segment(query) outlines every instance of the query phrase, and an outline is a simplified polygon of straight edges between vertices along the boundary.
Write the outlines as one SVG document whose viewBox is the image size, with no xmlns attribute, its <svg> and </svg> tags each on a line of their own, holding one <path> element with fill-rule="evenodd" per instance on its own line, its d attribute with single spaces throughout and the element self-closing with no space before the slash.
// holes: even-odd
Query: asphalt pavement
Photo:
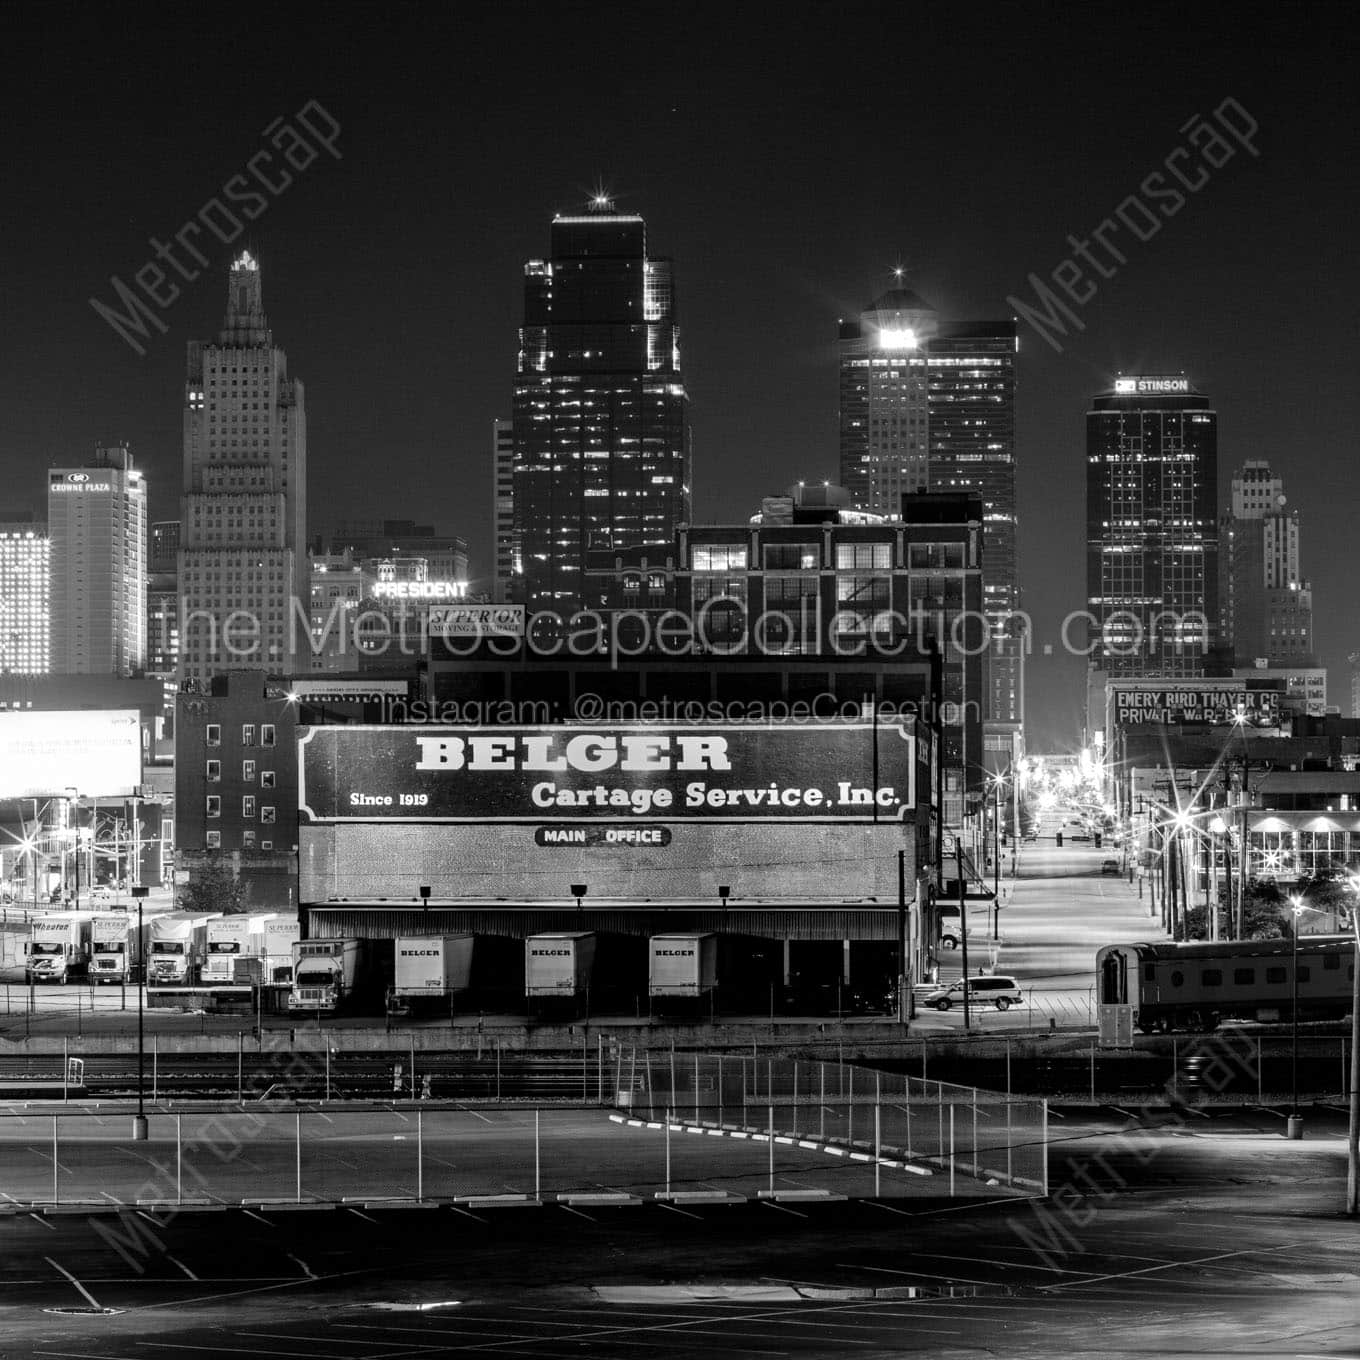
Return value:
<svg viewBox="0 0 1360 1360">
<path fill-rule="evenodd" d="M 112 1220 L 29 1215 L 0 1219 L 0 1349 L 6 1356 L 117 1357 L 507 1356 L 810 1357 L 994 1354 L 1009 1356 L 1354 1356 L 1360 1343 L 1360 1226 L 1340 1216 L 1345 1171 L 1341 1119 L 1312 1124 L 1302 1144 L 1284 1141 L 1271 1116 L 1206 1117 L 1187 1111 L 1132 1124 L 1113 1116 L 1075 1116 L 1064 1122 L 1051 1151 L 1054 1193 L 1046 1203 L 650 1204 L 624 1208 L 553 1203 L 538 1207 L 387 1211 L 358 1206 L 314 1212 L 268 1208 L 178 1215 L 130 1214 Z"/>
</svg>

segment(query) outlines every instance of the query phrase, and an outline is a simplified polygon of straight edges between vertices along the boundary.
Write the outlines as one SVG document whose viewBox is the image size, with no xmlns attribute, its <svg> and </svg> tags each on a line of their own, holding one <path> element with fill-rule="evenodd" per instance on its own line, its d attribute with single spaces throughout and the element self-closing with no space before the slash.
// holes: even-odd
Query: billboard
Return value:
<svg viewBox="0 0 1360 1360">
<path fill-rule="evenodd" d="M 0 712 L 0 798 L 61 796 L 74 788 L 81 796 L 102 798 L 133 795 L 141 784 L 142 755 L 140 718 L 136 710 Z"/>
<path fill-rule="evenodd" d="M 902 725 L 792 723 L 780 725 L 579 727 L 559 725 L 498 727 L 350 726 L 303 728 L 299 739 L 300 816 L 303 822 L 531 823 L 647 820 L 651 822 L 899 822 L 915 805 L 916 743 Z"/>
<path fill-rule="evenodd" d="M 1177 687 L 1137 688 L 1112 687 L 1114 706 L 1114 724 L 1122 726 L 1157 724 L 1230 724 L 1241 713 L 1249 725 L 1256 727 L 1277 726 L 1279 721 L 1279 692 L 1272 690 L 1249 690 L 1242 686 L 1224 685 L 1182 685 Z"/>
</svg>

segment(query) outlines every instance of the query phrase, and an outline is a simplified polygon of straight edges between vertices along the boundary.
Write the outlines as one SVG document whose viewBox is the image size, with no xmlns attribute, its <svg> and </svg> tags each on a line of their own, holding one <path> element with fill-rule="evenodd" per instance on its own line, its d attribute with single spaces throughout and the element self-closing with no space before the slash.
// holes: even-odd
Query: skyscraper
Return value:
<svg viewBox="0 0 1360 1360">
<path fill-rule="evenodd" d="M 925 491 L 971 493 L 982 497 L 984 520 L 983 571 L 984 601 L 992 642 L 985 667 L 983 715 L 990 723 L 1017 726 L 1023 720 L 1019 642 L 1007 641 L 1011 617 L 1019 607 L 1015 478 L 1015 394 L 1017 339 L 1015 321 L 947 322 L 913 291 L 899 286 L 882 293 L 857 319 L 840 324 L 840 476 L 860 509 L 899 518 L 903 495 Z"/>
<path fill-rule="evenodd" d="M 38 522 L 31 511 L 20 513 L 0 511 L 0 674 L 39 675 L 50 673 L 50 546 L 46 525 Z"/>
<path fill-rule="evenodd" d="M 1310 666 L 1314 664 L 1311 586 L 1302 576 L 1300 556 L 1300 518 L 1297 511 L 1288 511 L 1283 482 L 1264 460 L 1251 460 L 1235 471 L 1232 481 L 1232 506 L 1220 523 L 1222 648 L 1235 666 Z"/>
<path fill-rule="evenodd" d="M 493 422 L 493 520 L 495 571 L 493 586 L 493 601 L 499 603 L 508 602 L 512 596 L 514 579 L 519 572 L 519 563 L 514 526 L 514 450 L 513 421 L 498 419 Z"/>
<path fill-rule="evenodd" d="M 1208 400 L 1179 375 L 1118 377 L 1110 391 L 1095 397 L 1087 414 L 1087 571 L 1091 663 L 1114 676 L 1198 677 L 1204 674 L 1209 652 L 1219 641 L 1216 414 Z"/>
<path fill-rule="evenodd" d="M 145 483 L 126 446 L 98 448 L 91 461 L 48 470 L 48 527 L 51 544 L 51 663 L 54 674 L 129 675 L 146 667 L 146 607 L 147 495 Z"/>
<path fill-rule="evenodd" d="M 525 264 L 525 302 L 513 403 L 513 524 L 523 566 L 513 596 L 533 607 L 568 613 L 581 606 L 586 549 L 673 543 L 676 528 L 690 516 L 690 468 L 687 395 L 681 375 L 679 339 L 671 262 L 648 257 L 644 218 L 615 211 L 609 199 L 599 195 L 585 214 L 556 216 L 551 225 L 551 257 Z"/>
<path fill-rule="evenodd" d="M 182 612 L 180 669 L 182 678 L 201 686 L 213 672 L 241 667 L 281 673 L 293 668 L 293 638 L 301 649 L 309 630 L 309 585 L 305 550 L 306 448 L 305 400 L 302 382 L 288 378 L 285 352 L 275 345 L 263 309 L 259 265 L 247 251 L 231 266 L 227 313 L 216 343 L 189 343 L 184 402 L 184 485 L 179 576 Z"/>
</svg>

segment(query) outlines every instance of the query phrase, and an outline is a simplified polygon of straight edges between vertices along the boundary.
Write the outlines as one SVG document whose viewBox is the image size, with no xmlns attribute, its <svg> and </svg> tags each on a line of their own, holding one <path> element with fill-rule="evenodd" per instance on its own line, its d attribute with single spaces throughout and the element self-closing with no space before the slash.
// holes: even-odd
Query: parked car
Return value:
<svg viewBox="0 0 1360 1360">
<path fill-rule="evenodd" d="M 1102 862 L 1100 873 L 1106 875 L 1119 876 L 1121 872 L 1119 861 L 1116 859 L 1107 859 Z"/>
<path fill-rule="evenodd" d="M 966 987 L 970 1005 L 994 1005 L 999 1010 L 1004 1011 L 1014 1004 L 1020 1004 L 1023 1000 L 1023 993 L 1013 977 L 997 975 L 961 979 L 946 988 L 938 988 L 927 995 L 924 1004 L 943 1012 L 963 1003 Z"/>
</svg>

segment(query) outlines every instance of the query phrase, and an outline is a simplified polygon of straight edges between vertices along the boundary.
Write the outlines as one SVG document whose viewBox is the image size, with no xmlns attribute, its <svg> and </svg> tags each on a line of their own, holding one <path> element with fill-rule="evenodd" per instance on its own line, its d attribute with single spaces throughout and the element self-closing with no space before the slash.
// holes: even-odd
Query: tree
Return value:
<svg viewBox="0 0 1360 1360">
<path fill-rule="evenodd" d="M 1250 940 L 1283 938 L 1287 933 L 1285 918 L 1291 915 L 1287 899 L 1273 881 L 1252 879 L 1248 884 L 1244 915 L 1243 939 Z M 1207 909 L 1200 903 L 1190 907 L 1186 914 L 1186 940 L 1207 939 L 1209 935 Z M 1219 938 L 1229 938 L 1233 932 L 1226 888 L 1221 888 L 1219 895 Z"/>
<path fill-rule="evenodd" d="M 245 911 L 244 889 L 229 863 L 220 857 L 202 860 L 191 869 L 190 882 L 178 893 L 177 906 L 179 910 L 228 915 Z"/>
</svg>

